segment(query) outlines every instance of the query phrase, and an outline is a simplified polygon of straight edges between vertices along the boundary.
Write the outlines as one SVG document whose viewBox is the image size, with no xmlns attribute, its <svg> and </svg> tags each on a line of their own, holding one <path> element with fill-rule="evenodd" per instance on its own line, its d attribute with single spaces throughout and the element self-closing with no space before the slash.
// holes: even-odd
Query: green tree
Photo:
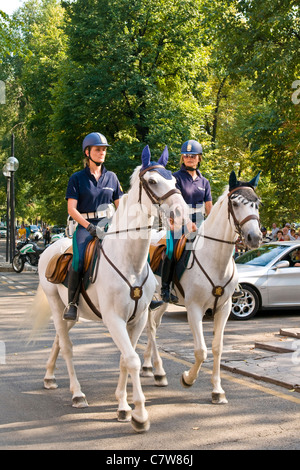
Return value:
<svg viewBox="0 0 300 470">
<path fill-rule="evenodd" d="M 204 111 L 192 93 L 189 80 L 194 83 L 204 69 L 205 48 L 200 49 L 199 20 L 197 3 L 187 0 L 158 2 L 151 0 L 85 1 L 79 0 L 75 2 L 63 2 L 67 12 L 66 32 L 68 37 L 68 58 L 62 66 L 62 74 L 54 92 L 56 99 L 53 117 L 53 131 L 56 147 L 75 165 L 80 165 L 81 141 L 85 134 L 96 129 L 104 133 L 113 145 L 109 165 L 120 175 L 123 185 L 127 187 L 132 168 L 138 164 L 142 147 L 148 143 L 157 157 L 167 143 L 170 147 L 171 161 L 178 163 L 178 148 L 182 141 L 192 136 L 206 135 L 200 127 Z M 59 99 L 63 94 L 64 100 Z"/>
</svg>

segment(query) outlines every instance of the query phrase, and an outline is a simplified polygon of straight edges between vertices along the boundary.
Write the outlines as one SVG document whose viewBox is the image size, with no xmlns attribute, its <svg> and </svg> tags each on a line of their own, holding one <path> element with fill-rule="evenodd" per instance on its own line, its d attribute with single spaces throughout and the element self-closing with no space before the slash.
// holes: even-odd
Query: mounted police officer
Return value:
<svg viewBox="0 0 300 470">
<path fill-rule="evenodd" d="M 64 313 L 64 319 L 74 321 L 77 319 L 77 306 L 83 269 L 84 255 L 87 244 L 97 235 L 96 226 L 104 220 L 111 216 L 114 210 L 113 206 L 118 207 L 119 201 L 123 193 L 118 179 L 115 173 L 107 170 L 104 165 L 107 149 L 109 145 L 105 136 L 97 132 L 94 132 L 87 135 L 83 140 L 82 147 L 85 158 L 86 165 L 84 169 L 73 174 L 69 180 L 66 193 L 66 198 L 68 202 L 68 213 L 78 224 L 77 228 L 73 236 L 73 258 L 68 281 L 68 305 Z"/>
<path fill-rule="evenodd" d="M 204 214 L 208 215 L 212 207 L 212 200 L 210 184 L 208 180 L 200 173 L 199 168 L 202 157 L 202 146 L 197 140 L 189 140 L 184 142 L 181 148 L 180 170 L 173 174 L 177 182 L 176 185 L 180 190 L 185 201 L 190 208 L 191 219 L 194 225 L 191 229 L 195 231 L 200 225 L 204 218 Z M 170 285 L 173 275 L 174 264 L 173 257 L 173 249 L 175 241 L 181 236 L 182 230 L 178 233 L 172 229 L 170 235 L 167 239 L 167 252 L 162 265 L 162 274 L 161 297 L 164 302 L 178 303 L 178 298 L 170 292 Z"/>
</svg>

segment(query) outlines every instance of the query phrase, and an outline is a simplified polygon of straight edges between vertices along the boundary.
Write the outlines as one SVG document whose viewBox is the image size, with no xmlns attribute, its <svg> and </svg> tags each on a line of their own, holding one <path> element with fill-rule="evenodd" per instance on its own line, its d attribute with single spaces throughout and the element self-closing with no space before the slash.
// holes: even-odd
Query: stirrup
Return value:
<svg viewBox="0 0 300 470">
<path fill-rule="evenodd" d="M 171 293 L 170 292 L 169 302 L 173 304 L 177 304 L 179 301 L 178 297 L 175 295 Z"/>
<path fill-rule="evenodd" d="M 63 319 L 67 321 L 77 321 L 78 315 L 78 307 L 77 303 L 71 302 L 65 307 L 63 314 Z"/>
<path fill-rule="evenodd" d="M 243 290 L 241 286 L 240 285 L 239 283 L 236 287 L 232 296 L 233 301 L 234 300 L 244 297 L 244 295 L 245 295 Z"/>
</svg>

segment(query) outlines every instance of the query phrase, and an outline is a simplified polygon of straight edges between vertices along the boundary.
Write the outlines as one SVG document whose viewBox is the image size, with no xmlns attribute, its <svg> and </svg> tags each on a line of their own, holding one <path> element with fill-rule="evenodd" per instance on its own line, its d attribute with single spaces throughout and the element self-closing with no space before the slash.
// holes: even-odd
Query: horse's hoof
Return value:
<svg viewBox="0 0 300 470">
<path fill-rule="evenodd" d="M 163 387 L 168 386 L 168 381 L 166 375 L 154 375 L 155 383 L 155 385 L 159 387 Z"/>
<path fill-rule="evenodd" d="M 140 376 L 145 377 L 153 377 L 153 371 L 152 367 L 147 367 L 143 366 L 141 370 Z"/>
<path fill-rule="evenodd" d="M 144 423 L 141 423 L 138 421 L 132 416 L 131 423 L 133 427 L 134 430 L 138 433 L 147 432 L 150 428 L 150 422 L 148 418 Z"/>
<path fill-rule="evenodd" d="M 44 379 L 44 388 L 48 390 L 50 390 L 57 389 L 58 387 L 57 382 L 56 384 L 56 379 L 54 378 L 52 379 Z"/>
<path fill-rule="evenodd" d="M 85 396 L 80 396 L 76 397 L 73 397 L 72 400 L 72 406 L 76 408 L 85 408 L 89 406 Z"/>
<path fill-rule="evenodd" d="M 120 422 L 130 422 L 131 420 L 131 410 L 118 410 L 117 415 L 117 420 Z"/>
<path fill-rule="evenodd" d="M 212 404 L 227 404 L 228 402 L 226 398 L 225 393 L 214 393 L 213 391 L 212 396 Z"/>
<path fill-rule="evenodd" d="M 185 388 L 190 388 L 193 384 L 194 383 L 190 384 L 186 382 L 184 376 L 186 375 L 183 373 L 180 380 L 181 385 Z"/>
</svg>

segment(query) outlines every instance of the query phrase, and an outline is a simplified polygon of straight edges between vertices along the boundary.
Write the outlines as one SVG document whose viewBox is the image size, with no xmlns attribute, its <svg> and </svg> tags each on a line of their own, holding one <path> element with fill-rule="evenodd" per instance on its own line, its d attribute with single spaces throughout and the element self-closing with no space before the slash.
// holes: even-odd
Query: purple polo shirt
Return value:
<svg viewBox="0 0 300 470">
<path fill-rule="evenodd" d="M 211 190 L 209 182 L 205 177 L 204 178 L 197 168 L 197 176 L 194 181 L 192 177 L 185 168 L 183 164 L 180 170 L 172 174 L 176 180 L 176 186 L 181 192 L 184 199 L 187 204 L 194 208 L 198 207 L 204 203 L 208 201 L 212 201 Z"/>
<path fill-rule="evenodd" d="M 94 212 L 102 208 L 120 198 L 123 194 L 121 187 L 116 174 L 108 170 L 102 165 L 102 174 L 98 181 L 95 178 L 87 165 L 83 170 L 77 172 L 72 175 L 69 180 L 66 193 L 66 199 L 76 199 L 78 202 L 77 208 L 81 213 L 90 212 Z"/>
</svg>

